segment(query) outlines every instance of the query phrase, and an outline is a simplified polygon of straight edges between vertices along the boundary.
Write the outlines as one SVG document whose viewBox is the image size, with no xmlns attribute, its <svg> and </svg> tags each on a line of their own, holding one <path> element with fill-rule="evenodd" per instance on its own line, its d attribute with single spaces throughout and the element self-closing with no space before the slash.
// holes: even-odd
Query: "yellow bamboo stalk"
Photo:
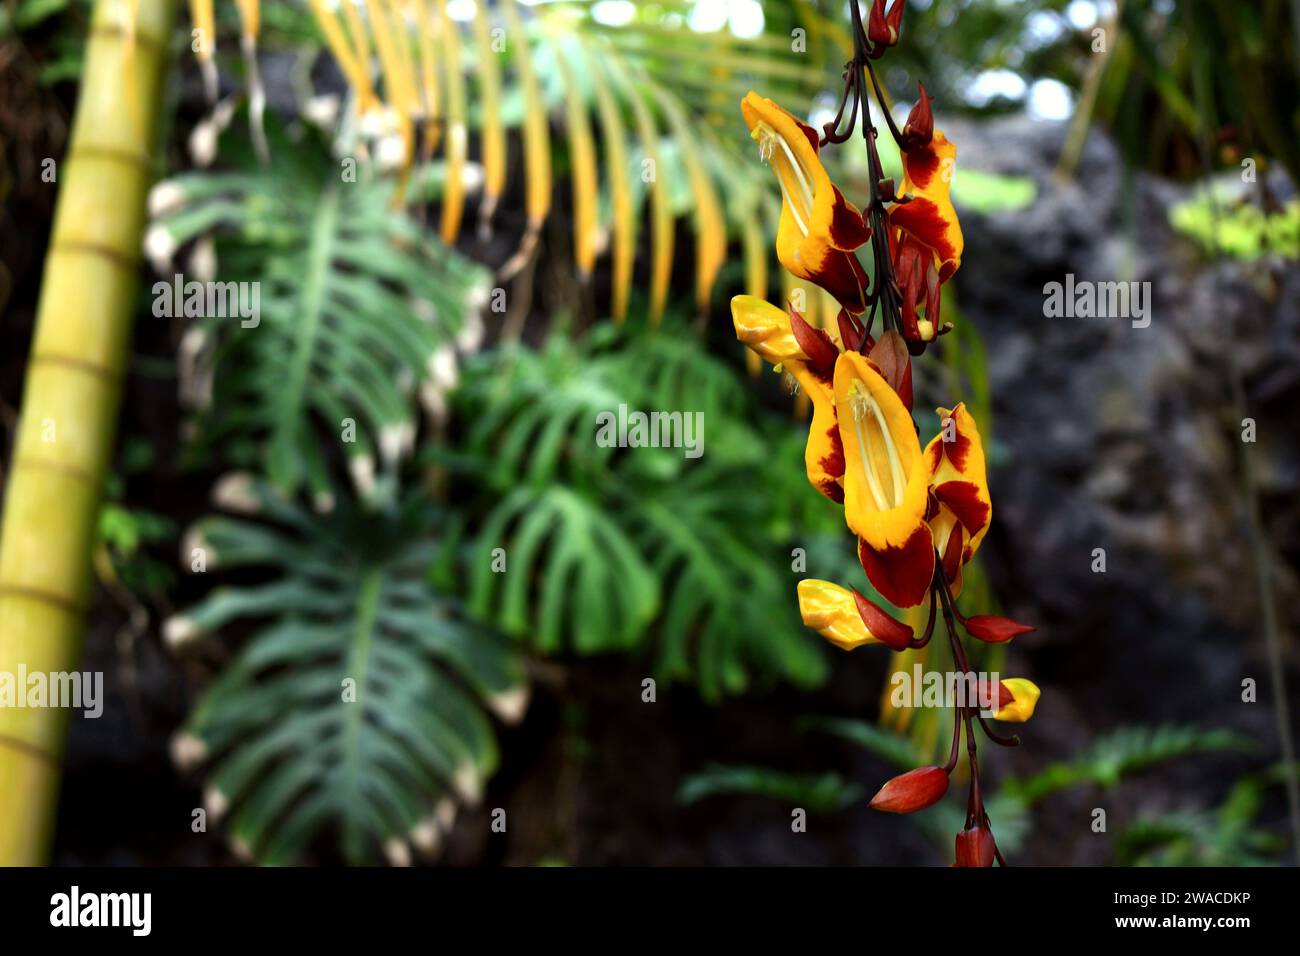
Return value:
<svg viewBox="0 0 1300 956">
<path fill-rule="evenodd" d="M 491 236 L 491 219 L 503 193 L 506 175 L 506 137 L 501 105 L 501 69 L 497 51 L 493 47 L 486 2 L 478 2 L 475 7 L 474 31 L 475 41 L 478 46 L 478 70 L 481 98 L 482 119 L 481 136 L 484 171 L 484 193 L 479 212 L 479 225 L 480 237 L 485 239 Z"/>
<path fill-rule="evenodd" d="M 442 29 L 442 56 L 447 97 L 446 148 L 446 176 L 442 201 L 441 238 L 445 245 L 454 244 L 459 234 L 463 217 L 465 193 L 464 174 L 468 153 L 468 137 L 466 123 L 467 106 L 458 27 L 449 15 L 447 0 L 437 0 Z"/>
<path fill-rule="evenodd" d="M 137 264 L 145 222 L 145 200 L 152 176 L 158 102 L 175 7 L 175 0 L 95 0 L 79 99 L 68 150 L 60 168 L 61 187 L 44 275 L 0 537 L 0 672 L 67 672 L 77 668 L 91 590 L 90 557 L 95 540 L 103 480 L 110 461 L 136 296 Z M 45 861 L 53 830 L 61 758 L 69 712 L 61 708 L 0 708 L 0 865 L 35 865 Z M 135 81 L 127 87 L 118 81 L 128 61 Z M 135 6 L 132 35 L 123 26 Z"/>
</svg>

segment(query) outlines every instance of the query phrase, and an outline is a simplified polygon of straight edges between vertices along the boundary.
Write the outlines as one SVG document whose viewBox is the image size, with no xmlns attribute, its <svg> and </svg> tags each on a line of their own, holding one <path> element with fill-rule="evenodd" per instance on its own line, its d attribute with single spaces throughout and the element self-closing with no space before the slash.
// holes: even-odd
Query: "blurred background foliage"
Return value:
<svg viewBox="0 0 1300 956">
<path fill-rule="evenodd" d="M 814 292 L 778 282 L 771 242 L 780 198 L 741 122 L 736 103 L 751 87 L 819 123 L 827 121 L 848 49 L 843 4 L 808 0 L 603 1 L 520 4 L 521 36 L 506 4 L 449 3 L 460 45 L 438 63 L 468 85 L 464 104 L 439 72 L 448 123 L 467 123 L 467 151 L 436 148 L 419 124 L 405 147 L 400 115 L 359 122 L 366 95 L 339 66 L 307 3 L 265 3 L 259 42 L 270 164 L 256 157 L 235 4 L 216 3 L 221 102 L 209 105 L 181 35 L 169 105 L 173 123 L 145 249 L 156 276 L 261 283 L 261 319 L 256 331 L 220 318 L 174 318 L 136 369 L 168 391 L 175 410 L 127 437 L 103 514 L 100 577 L 165 634 L 197 694 L 172 749 L 241 859 L 405 862 L 457 842 L 457 822 L 480 803 L 531 693 L 565 717 L 530 733 L 514 750 L 562 748 L 557 777 L 581 766 L 606 674 L 628 706 L 640 706 L 650 676 L 659 695 L 696 694 L 701 720 L 717 720 L 740 697 L 794 715 L 846 665 L 799 625 L 793 583 L 810 575 L 866 587 L 836 509 L 808 489 L 802 468 L 801 406 L 774 377 L 750 378 L 726 317 L 730 294 L 803 295 L 814 323 L 834 325 Z M 1103 128 L 1120 147 L 1128 189 L 1141 171 L 1196 182 L 1249 161 L 1300 174 L 1295 4 L 1150 0 L 910 0 L 901 43 L 880 74 L 902 117 L 923 78 L 940 115 L 977 123 L 1017 113 L 1068 125 L 1056 175 L 1075 175 L 1088 129 Z M 821 813 L 861 812 L 862 781 L 946 750 L 944 713 L 895 711 L 869 687 L 841 717 L 791 720 L 783 730 L 846 742 L 876 760 L 805 773 L 716 752 L 670 787 L 685 806 L 754 794 Z M 17 209 L 40 211 L 32 173 L 57 130 L 24 132 L 74 91 L 90 3 L 85 0 L 0 0 L 0 53 L 7 77 L 0 108 Z M 1200 754 L 1242 754 L 1246 742 L 1229 730 L 1133 726 L 1096 737 L 1083 753 L 1001 774 L 992 811 L 1009 853 L 1031 840 L 1032 808 L 1066 788 L 1104 788 Z M 1286 846 L 1259 818 L 1283 773 L 1254 767 L 1218 806 L 1131 822 L 1111 841 L 1115 863 L 1268 862 Z M 1253 197 L 1232 183 L 1176 207 L 1171 224 L 1214 255 L 1297 254 L 1300 206 Z M 999 466 L 1016 454 L 999 442 L 982 335 L 950 288 L 943 310 L 956 324 L 918 380 L 917 424 L 928 437 L 935 403 L 968 402 Z M 592 439 L 596 414 L 620 408 L 703 412 L 705 451 L 602 448 Z M 1029 176 L 965 168 L 953 189 L 961 213 L 987 216 L 1032 207 L 1045 185 Z M 492 128 L 504 131 L 504 172 L 489 229 L 474 228 L 494 173 L 483 155 Z M 153 471 L 190 490 L 176 502 L 132 496 L 133 476 Z M 864 192 L 865 159 L 855 142 L 833 153 L 836 178 Z M 944 860 L 956 806 L 941 805 L 917 821 Z M 963 601 L 995 613 L 999 596 L 980 565 L 970 567 Z M 941 642 L 894 656 L 890 668 L 944 667 Z M 508 32 L 501 56 L 486 50 L 472 20 L 482 12 Z M 402 76 L 374 68 L 374 93 L 393 103 Z M 345 679 L 358 682 L 355 710 L 334 704 Z M 449 193 L 469 202 L 464 222 L 445 219 Z M 502 787 L 522 787 L 507 745 Z M 416 79 L 421 51 L 411 30 L 408 68 Z M 897 150 L 881 141 L 886 170 L 898 174 Z M 990 649 L 976 665 L 999 669 L 1004 651 Z M 544 840 L 536 860 L 567 855 Z M 488 858 L 482 845 L 452 858 Z M 500 97 L 484 97 L 499 69 Z"/>
</svg>

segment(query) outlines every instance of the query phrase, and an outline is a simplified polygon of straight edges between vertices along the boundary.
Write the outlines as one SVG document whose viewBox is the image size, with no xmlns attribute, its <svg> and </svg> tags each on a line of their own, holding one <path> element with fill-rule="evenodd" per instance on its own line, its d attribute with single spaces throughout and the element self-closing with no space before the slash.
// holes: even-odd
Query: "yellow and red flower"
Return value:
<svg viewBox="0 0 1300 956">
<path fill-rule="evenodd" d="M 987 483 L 985 455 L 976 422 L 962 403 L 951 409 L 936 409 L 941 421 L 940 433 L 927 445 L 926 454 L 930 477 L 927 522 L 932 533 L 934 546 L 940 556 L 946 578 L 955 597 L 960 594 L 962 583 L 962 568 L 974 556 L 990 525 L 992 512 L 991 498 Z"/>
<path fill-rule="evenodd" d="M 783 195 L 777 236 L 777 253 L 779 261 L 791 274 L 821 286 L 854 315 L 867 308 L 866 292 L 868 279 L 854 251 L 870 239 L 871 231 L 859 211 L 832 182 L 819 157 L 819 134 L 774 102 L 750 91 L 741 103 L 742 113 L 754 139 L 759 143 L 761 156 L 775 171 Z"/>
<path fill-rule="evenodd" d="M 960 266 L 964 245 L 960 224 L 949 195 L 957 148 L 938 130 L 934 129 L 929 97 L 921 85 L 919 101 L 910 114 L 902 134 L 902 159 L 905 175 L 898 193 L 904 200 L 893 206 L 888 213 L 891 250 L 896 280 L 902 296 L 902 332 L 909 341 L 930 342 L 940 333 L 940 288 Z"/>
</svg>

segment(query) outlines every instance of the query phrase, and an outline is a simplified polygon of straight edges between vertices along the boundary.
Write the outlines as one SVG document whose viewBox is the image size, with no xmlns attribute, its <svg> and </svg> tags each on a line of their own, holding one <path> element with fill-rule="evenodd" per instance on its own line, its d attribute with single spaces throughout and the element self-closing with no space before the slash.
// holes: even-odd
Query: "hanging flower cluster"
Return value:
<svg viewBox="0 0 1300 956">
<path fill-rule="evenodd" d="M 940 320 L 941 287 L 959 268 L 964 240 L 949 193 L 956 148 L 934 125 L 930 99 L 921 85 L 917 103 L 900 131 L 886 106 L 872 65 L 900 36 L 904 0 L 875 0 L 865 26 L 857 2 L 851 3 L 855 52 L 845 71 L 845 84 L 837 115 L 820 134 L 775 103 L 751 91 L 741 103 L 743 118 L 781 186 L 782 206 L 776 243 L 778 259 L 789 273 L 820 286 L 841 305 L 835 328 L 814 328 L 793 306 L 784 310 L 748 294 L 731 300 L 737 338 L 805 392 L 813 407 L 804 463 L 812 487 L 843 506 L 846 524 L 857 539 L 860 563 L 875 592 L 900 609 L 928 604 L 927 625 L 921 635 L 855 589 L 811 578 L 798 583 L 798 599 L 804 623 L 844 650 L 875 643 L 897 650 L 926 647 L 942 612 L 955 660 L 963 675 L 974 678 L 957 625 L 976 640 L 999 644 L 1034 629 L 1001 616 L 962 616 L 957 607 L 965 565 L 974 557 L 991 523 L 992 507 L 981 435 L 965 405 L 938 409 L 938 434 L 923 448 L 912 415 L 912 359 L 952 326 Z M 995 720 L 1024 722 L 1032 715 L 1040 690 L 1028 680 L 1007 678 L 955 706 L 951 751 L 946 765 L 918 768 L 888 781 L 870 802 L 875 809 L 906 814 L 933 805 L 945 795 L 965 731 L 970 778 L 966 824 L 955 840 L 957 866 L 988 866 L 1001 861 L 980 791 L 975 724 L 994 742 L 1013 746 L 1019 739 L 996 734 L 982 711 L 991 708 Z M 850 139 L 860 115 L 868 154 L 870 193 L 862 212 L 832 182 L 820 158 L 821 149 Z M 899 188 L 883 176 L 869 109 L 868 81 L 902 155 L 904 178 Z M 866 245 L 875 265 L 870 279 L 857 254 Z"/>
</svg>

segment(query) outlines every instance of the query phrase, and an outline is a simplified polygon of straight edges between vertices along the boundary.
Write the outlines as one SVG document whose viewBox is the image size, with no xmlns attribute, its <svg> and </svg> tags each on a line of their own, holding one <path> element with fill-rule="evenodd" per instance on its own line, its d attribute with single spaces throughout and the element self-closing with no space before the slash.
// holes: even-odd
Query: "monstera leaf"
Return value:
<svg viewBox="0 0 1300 956">
<path fill-rule="evenodd" d="M 169 621 L 165 634 L 174 645 L 221 636 L 239 648 L 201 697 L 177 741 L 176 754 L 183 763 L 204 762 L 208 812 L 228 816 L 228 832 L 237 849 L 263 863 L 294 863 L 334 841 L 349 862 L 407 858 L 409 845 L 433 851 L 458 801 L 475 801 L 496 765 L 497 752 L 490 710 L 509 720 L 520 716 L 526 699 L 521 663 L 506 640 L 465 618 L 455 601 L 431 588 L 427 578 L 438 544 L 431 532 L 438 515 L 425 503 L 409 503 L 377 515 L 344 503 L 327 520 L 283 502 L 265 487 L 249 486 L 223 496 L 233 505 L 256 506 L 259 520 L 219 516 L 200 521 L 190 538 L 190 551 L 214 574 L 241 567 L 260 574 L 260 582 L 217 587 L 197 606 Z"/>
<path fill-rule="evenodd" d="M 415 441 L 417 391 L 437 388 L 455 372 L 455 342 L 474 342 L 479 303 L 486 300 L 487 273 L 441 245 L 406 214 L 391 208 L 392 183 L 347 160 L 340 163 L 306 132 L 300 142 L 286 142 L 271 129 L 276 161 L 269 168 L 232 150 L 233 171 L 187 173 L 154 189 L 155 218 L 147 243 L 168 284 L 174 281 L 169 264 L 182 243 L 197 243 L 185 283 L 196 280 L 195 263 L 214 250 L 217 283 L 237 283 L 246 303 L 259 302 L 258 316 L 191 315 L 182 347 L 182 383 L 201 415 L 197 432 L 208 446 L 221 446 L 227 461 L 260 468 L 285 492 L 307 485 L 321 499 L 330 496 L 329 450 L 346 457 L 358 489 L 369 495 L 380 467 L 393 470 Z"/>
</svg>

